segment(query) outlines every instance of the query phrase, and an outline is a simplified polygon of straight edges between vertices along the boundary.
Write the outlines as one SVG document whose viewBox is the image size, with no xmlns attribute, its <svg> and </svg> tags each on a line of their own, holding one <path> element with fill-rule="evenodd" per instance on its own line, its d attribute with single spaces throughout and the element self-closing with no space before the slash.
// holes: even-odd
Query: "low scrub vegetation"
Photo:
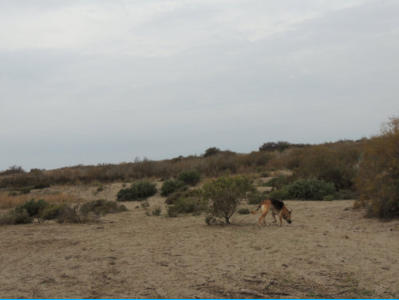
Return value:
<svg viewBox="0 0 399 300">
<path fill-rule="evenodd" d="M 75 196 L 69 195 L 62 193 L 43 194 L 39 195 L 26 194 L 22 194 L 4 191 L 0 193 L 0 209 L 6 209 L 13 208 L 19 205 L 21 205 L 32 199 L 39 198 L 49 203 L 55 204 L 62 203 L 77 203 L 81 201 L 80 199 Z"/>
<path fill-rule="evenodd" d="M 207 203 L 203 198 L 197 197 L 182 197 L 177 199 L 174 203 L 174 204 L 168 206 L 168 215 L 172 217 L 178 216 L 180 214 L 186 214 L 190 213 L 194 215 L 198 215 L 207 210 Z"/>
<path fill-rule="evenodd" d="M 103 200 L 97 200 L 88 202 L 79 207 L 79 204 L 72 207 L 64 203 L 62 204 L 52 204 L 42 200 L 37 200 L 32 199 L 0 216 L 0 225 L 11 225 L 32 223 L 34 219 L 43 220 L 55 220 L 59 223 L 82 223 L 95 220 L 91 216 L 97 216 L 104 215 L 108 213 L 114 213 L 128 210 L 125 206 L 117 204 L 116 202 Z"/>
<path fill-rule="evenodd" d="M 289 199 L 312 200 L 324 200 L 328 195 L 328 199 L 335 198 L 336 190 L 333 183 L 326 182 L 322 180 L 314 179 L 299 179 L 290 184 L 284 186 L 279 190 L 270 193 L 269 198 L 279 200 Z"/>
<path fill-rule="evenodd" d="M 191 213 L 195 215 L 201 214 L 202 212 L 206 211 L 208 206 L 207 201 L 203 197 L 202 190 L 198 189 L 193 189 L 195 190 L 191 190 L 181 191 L 173 194 L 167 198 L 166 202 L 168 205 L 168 216 L 172 217 L 176 217 L 180 214 L 184 214 Z"/>
<path fill-rule="evenodd" d="M 155 184 L 152 183 L 148 181 L 140 181 L 135 183 L 134 183 L 130 186 L 132 187 L 122 189 L 118 192 L 117 196 L 117 200 L 120 201 L 140 201 L 144 200 L 149 197 L 155 195 L 157 191 Z"/>
<path fill-rule="evenodd" d="M 197 197 L 197 198 L 202 197 L 202 190 L 198 189 L 181 189 L 171 194 L 166 198 L 165 203 L 169 205 L 174 204 L 176 200 L 180 198 L 184 198 Z"/>
<path fill-rule="evenodd" d="M 122 205 L 119 204 L 113 201 L 109 201 L 101 199 L 100 200 L 96 200 L 87 202 L 81 205 L 79 209 L 79 211 L 82 215 L 86 216 L 90 213 L 94 213 L 96 215 L 104 215 L 110 213 L 115 213 L 119 212 L 128 211 L 127 210 L 126 206 Z"/>
<path fill-rule="evenodd" d="M 66 210 L 68 205 L 66 204 L 50 204 L 47 206 L 41 211 L 40 216 L 43 220 L 51 220 L 56 219 L 62 214 L 64 210 Z"/>
</svg>

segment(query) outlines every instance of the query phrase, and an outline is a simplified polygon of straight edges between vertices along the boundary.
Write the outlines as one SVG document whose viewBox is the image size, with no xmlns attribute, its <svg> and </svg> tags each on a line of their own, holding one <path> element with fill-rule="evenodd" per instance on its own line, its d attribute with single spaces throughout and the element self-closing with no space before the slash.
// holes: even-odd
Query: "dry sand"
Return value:
<svg viewBox="0 0 399 300">
<path fill-rule="evenodd" d="M 351 201 L 316 202 L 309 201 L 287 201 L 287 206 L 293 209 L 293 224 L 280 227 L 276 225 L 256 226 L 257 215 L 236 215 L 231 226 L 207 226 L 204 222 L 204 216 L 186 216 L 175 218 L 167 218 L 164 209 L 161 217 L 147 216 L 137 202 L 128 203 L 129 212 L 104 216 L 98 224 L 64 224 L 48 223 L 0 227 L 0 297 L 19 298 L 23 297 L 36 298 L 93 298 L 172 298 L 272 298 L 325 297 L 330 298 L 399 297 L 399 221 L 382 222 L 377 220 L 363 218 L 363 211 L 353 211 Z M 85 197 L 106 198 L 113 197 L 121 185 L 113 185 L 107 187 L 96 196 L 96 188 L 89 188 Z M 158 195 L 150 199 L 151 207 L 162 204 L 162 200 Z M 268 216 L 266 221 L 271 222 L 272 218 Z"/>
</svg>

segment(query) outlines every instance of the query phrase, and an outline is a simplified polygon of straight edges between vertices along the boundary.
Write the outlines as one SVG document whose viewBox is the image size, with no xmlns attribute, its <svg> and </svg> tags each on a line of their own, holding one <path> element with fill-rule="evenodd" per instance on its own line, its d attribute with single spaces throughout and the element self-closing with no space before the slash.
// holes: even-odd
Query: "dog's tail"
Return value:
<svg viewBox="0 0 399 300">
<path fill-rule="evenodd" d="M 256 209 L 256 210 L 251 211 L 251 214 L 256 214 L 259 209 L 260 209 L 262 204 L 259 204 L 257 208 Z"/>
</svg>

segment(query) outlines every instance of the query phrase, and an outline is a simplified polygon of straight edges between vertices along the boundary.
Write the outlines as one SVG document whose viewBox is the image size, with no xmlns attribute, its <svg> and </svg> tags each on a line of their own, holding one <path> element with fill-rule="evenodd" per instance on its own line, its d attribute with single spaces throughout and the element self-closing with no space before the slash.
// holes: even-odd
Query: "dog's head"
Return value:
<svg viewBox="0 0 399 300">
<path fill-rule="evenodd" d="M 283 209 L 282 215 L 283 219 L 289 223 L 290 225 L 292 222 L 291 218 L 292 210 L 290 210 L 285 207 Z"/>
</svg>

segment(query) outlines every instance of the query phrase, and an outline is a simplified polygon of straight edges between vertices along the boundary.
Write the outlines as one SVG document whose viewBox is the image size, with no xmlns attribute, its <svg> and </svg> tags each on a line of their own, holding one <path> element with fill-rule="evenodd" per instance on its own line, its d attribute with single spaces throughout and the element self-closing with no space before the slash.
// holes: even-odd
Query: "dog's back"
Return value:
<svg viewBox="0 0 399 300">
<path fill-rule="evenodd" d="M 272 206 L 277 210 L 279 211 L 283 209 L 282 208 L 284 207 L 284 205 L 283 201 L 272 199 L 271 202 Z"/>
</svg>

